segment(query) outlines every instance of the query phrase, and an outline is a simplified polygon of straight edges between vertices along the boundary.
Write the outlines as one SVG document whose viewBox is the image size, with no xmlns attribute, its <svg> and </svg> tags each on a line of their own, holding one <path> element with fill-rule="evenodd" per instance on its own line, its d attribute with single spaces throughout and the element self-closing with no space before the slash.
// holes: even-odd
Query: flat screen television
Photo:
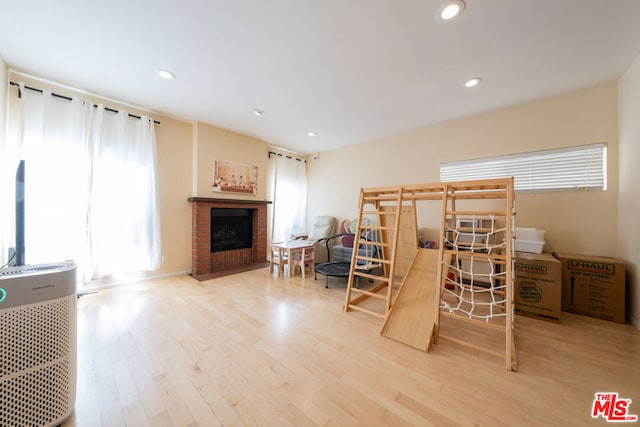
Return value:
<svg viewBox="0 0 640 427">
<path fill-rule="evenodd" d="M 15 246 L 15 266 L 21 266 L 25 265 L 25 161 L 21 159 L 16 170 L 15 191 Z"/>
</svg>

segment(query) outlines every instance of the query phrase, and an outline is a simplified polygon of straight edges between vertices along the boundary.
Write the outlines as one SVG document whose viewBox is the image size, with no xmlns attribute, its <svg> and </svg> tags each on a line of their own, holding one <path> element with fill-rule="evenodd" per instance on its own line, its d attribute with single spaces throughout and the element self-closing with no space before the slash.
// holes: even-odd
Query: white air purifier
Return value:
<svg viewBox="0 0 640 427">
<path fill-rule="evenodd" d="M 77 266 L 72 262 L 13 267 L 0 269 L 0 426 L 6 427 L 21 426 L 53 426 L 61 424 L 73 411 L 76 392 L 76 330 L 77 308 L 75 275 Z"/>
</svg>

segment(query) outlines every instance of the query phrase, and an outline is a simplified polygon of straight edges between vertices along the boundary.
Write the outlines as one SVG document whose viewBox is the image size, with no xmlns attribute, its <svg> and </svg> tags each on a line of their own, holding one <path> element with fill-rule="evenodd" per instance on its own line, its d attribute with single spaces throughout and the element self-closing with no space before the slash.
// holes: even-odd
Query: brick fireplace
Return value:
<svg viewBox="0 0 640 427">
<path fill-rule="evenodd" d="M 187 200 L 192 204 L 192 276 L 199 280 L 205 280 L 222 274 L 219 273 L 240 271 L 253 266 L 261 266 L 266 263 L 267 243 L 267 205 L 272 202 L 267 201 L 224 199 L 192 197 Z M 212 218 L 219 216 L 221 211 L 227 209 L 232 212 L 246 211 L 252 218 L 251 246 L 237 249 L 220 250 L 216 243 L 212 244 L 212 236 L 221 235 L 212 229 Z"/>
</svg>

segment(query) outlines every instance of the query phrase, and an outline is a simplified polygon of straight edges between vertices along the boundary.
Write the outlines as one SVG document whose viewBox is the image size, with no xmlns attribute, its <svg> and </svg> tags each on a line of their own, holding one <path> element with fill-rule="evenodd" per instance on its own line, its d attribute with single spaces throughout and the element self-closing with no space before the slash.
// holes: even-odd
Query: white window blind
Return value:
<svg viewBox="0 0 640 427">
<path fill-rule="evenodd" d="M 559 149 L 547 150 L 464 161 L 440 163 L 440 181 L 457 181 L 508 177 L 513 175 L 515 190 L 520 191 L 569 190 L 606 190 L 606 151 L 607 147 L 606 142 Z"/>
</svg>

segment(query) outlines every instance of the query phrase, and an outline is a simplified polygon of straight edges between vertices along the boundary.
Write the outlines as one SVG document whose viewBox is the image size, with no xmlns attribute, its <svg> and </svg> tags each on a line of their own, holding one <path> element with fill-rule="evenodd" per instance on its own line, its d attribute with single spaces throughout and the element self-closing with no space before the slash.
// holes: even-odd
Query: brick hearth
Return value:
<svg viewBox="0 0 640 427">
<path fill-rule="evenodd" d="M 266 263 L 267 241 L 267 205 L 272 202 L 266 201 L 244 200 L 191 197 L 187 200 L 192 203 L 192 274 L 194 278 L 202 280 L 221 272 L 237 270 L 243 267 L 262 264 Z M 253 210 L 253 226 L 252 247 L 247 249 L 238 249 L 211 253 L 211 208 L 241 208 Z"/>
</svg>

